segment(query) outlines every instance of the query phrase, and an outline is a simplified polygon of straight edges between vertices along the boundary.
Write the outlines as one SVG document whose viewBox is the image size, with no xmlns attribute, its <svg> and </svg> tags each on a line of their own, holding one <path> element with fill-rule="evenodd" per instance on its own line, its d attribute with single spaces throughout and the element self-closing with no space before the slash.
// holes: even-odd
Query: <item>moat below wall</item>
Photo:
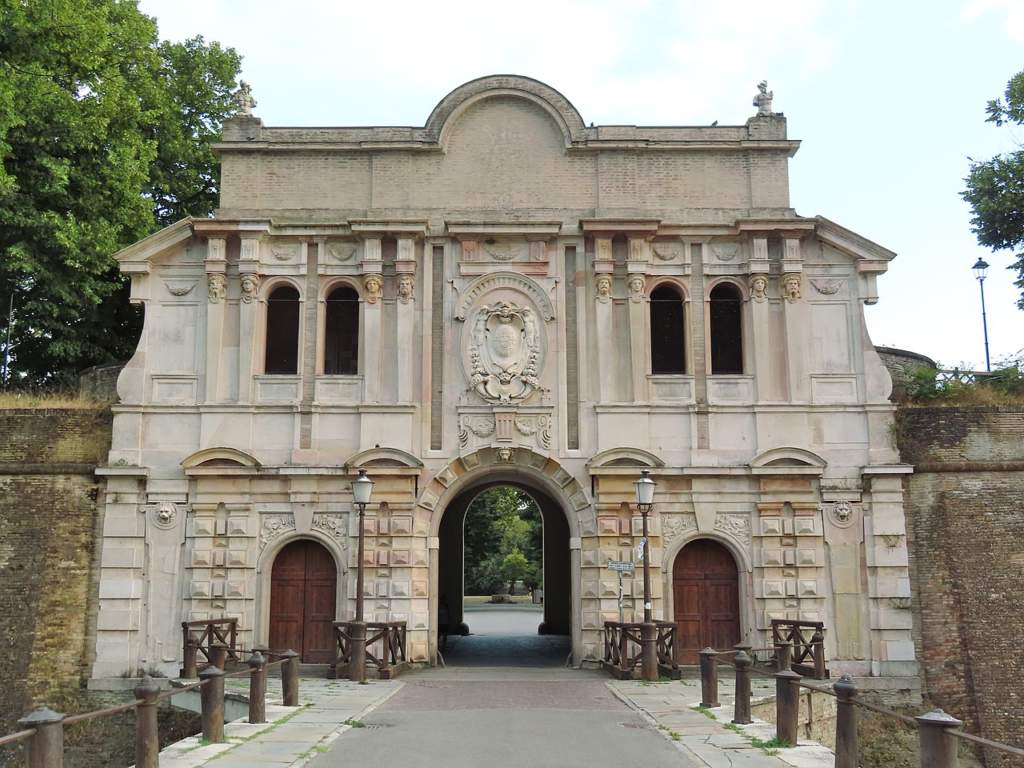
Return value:
<svg viewBox="0 0 1024 768">
<path fill-rule="evenodd" d="M 0 410 L 0 643 L 0 679 L 5 687 L 0 708 L 0 727 L 6 732 L 15 729 L 15 721 L 36 703 L 56 704 L 87 678 L 92 651 L 91 614 L 95 601 L 94 557 L 98 534 L 96 465 L 104 461 L 110 446 L 111 415 L 106 409 Z"/>
<path fill-rule="evenodd" d="M 1009 407 L 903 408 L 898 415 L 897 434 L 902 460 L 915 465 L 915 473 L 907 478 L 905 492 L 917 648 L 927 694 L 936 705 L 964 720 L 969 730 L 994 740 L 1017 745 L 1024 743 L 1024 654 L 1020 651 L 1024 629 L 1024 406 Z M 988 766 L 1017 765 L 994 752 L 986 756 Z"/>
</svg>

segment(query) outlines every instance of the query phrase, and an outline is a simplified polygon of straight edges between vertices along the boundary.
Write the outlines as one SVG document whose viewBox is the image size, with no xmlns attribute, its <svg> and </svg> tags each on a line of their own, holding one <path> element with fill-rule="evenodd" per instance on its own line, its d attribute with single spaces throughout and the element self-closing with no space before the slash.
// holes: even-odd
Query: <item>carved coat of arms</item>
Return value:
<svg viewBox="0 0 1024 768">
<path fill-rule="evenodd" d="M 535 311 L 502 301 L 490 306 L 486 305 L 479 308 L 472 323 L 467 355 L 470 388 L 489 402 L 509 404 L 522 401 L 540 388 L 539 377 L 541 346 L 538 318 Z"/>
</svg>

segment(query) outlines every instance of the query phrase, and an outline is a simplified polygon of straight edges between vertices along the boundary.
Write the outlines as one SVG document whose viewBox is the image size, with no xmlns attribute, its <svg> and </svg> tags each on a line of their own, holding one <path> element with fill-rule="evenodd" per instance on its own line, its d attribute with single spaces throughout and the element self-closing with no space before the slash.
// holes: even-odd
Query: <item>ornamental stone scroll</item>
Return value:
<svg viewBox="0 0 1024 768">
<path fill-rule="evenodd" d="M 463 360 L 469 380 L 469 388 L 490 403 L 510 404 L 521 402 L 540 389 L 539 374 L 542 364 L 542 345 L 540 323 L 535 310 L 509 301 L 499 301 L 495 304 L 480 306 L 472 317 Z"/>
</svg>

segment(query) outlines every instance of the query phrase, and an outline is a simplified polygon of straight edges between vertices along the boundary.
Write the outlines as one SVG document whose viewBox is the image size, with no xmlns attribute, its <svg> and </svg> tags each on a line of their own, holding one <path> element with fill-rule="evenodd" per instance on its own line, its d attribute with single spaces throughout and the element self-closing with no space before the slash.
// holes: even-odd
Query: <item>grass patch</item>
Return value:
<svg viewBox="0 0 1024 768">
<path fill-rule="evenodd" d="M 6 410 L 25 409 L 62 409 L 101 410 L 109 407 L 109 403 L 78 397 L 77 394 L 56 392 L 52 393 L 28 392 L 18 392 L 0 392 L 0 409 Z"/>
<path fill-rule="evenodd" d="M 751 744 L 755 747 L 770 753 L 779 749 L 793 747 L 794 745 L 785 740 L 776 737 L 766 741 L 756 737 L 750 737 Z"/>
<path fill-rule="evenodd" d="M 344 724 L 349 726 L 353 728 L 364 728 L 367 726 L 361 720 L 351 718 L 344 721 Z"/>
<path fill-rule="evenodd" d="M 709 710 L 711 709 L 701 705 L 697 705 L 690 708 L 694 709 L 693 710 L 701 713 L 710 719 L 716 721 L 718 719 L 716 715 Z"/>
</svg>

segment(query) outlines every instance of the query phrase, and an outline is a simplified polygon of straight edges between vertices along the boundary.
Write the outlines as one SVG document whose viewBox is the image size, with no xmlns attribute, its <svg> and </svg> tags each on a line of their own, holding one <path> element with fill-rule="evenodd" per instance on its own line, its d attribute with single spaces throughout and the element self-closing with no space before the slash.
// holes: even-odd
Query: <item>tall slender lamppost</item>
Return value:
<svg viewBox="0 0 1024 768">
<path fill-rule="evenodd" d="M 358 509 L 358 545 L 355 620 L 350 623 L 351 651 L 349 666 L 349 678 L 354 681 L 366 682 L 366 644 L 367 628 L 364 619 L 364 556 L 365 538 L 364 525 L 365 509 L 370 500 L 374 483 L 368 476 L 365 469 L 359 469 L 358 476 L 352 483 L 353 500 Z"/>
<path fill-rule="evenodd" d="M 641 471 L 641 478 L 634 482 L 636 502 L 642 518 L 642 530 L 644 597 L 644 619 L 641 628 L 641 676 L 646 681 L 658 681 L 657 654 L 656 650 L 657 628 L 653 619 L 650 574 L 649 570 L 650 548 L 648 532 L 648 515 L 652 507 L 656 483 L 651 479 L 649 470 L 645 469 Z"/>
<path fill-rule="evenodd" d="M 987 269 L 989 265 L 980 256 L 972 268 L 976 278 L 979 282 L 980 288 L 982 315 L 985 351 L 986 367 L 986 371 L 991 371 L 990 362 L 985 304 L 984 285 Z"/>
</svg>

